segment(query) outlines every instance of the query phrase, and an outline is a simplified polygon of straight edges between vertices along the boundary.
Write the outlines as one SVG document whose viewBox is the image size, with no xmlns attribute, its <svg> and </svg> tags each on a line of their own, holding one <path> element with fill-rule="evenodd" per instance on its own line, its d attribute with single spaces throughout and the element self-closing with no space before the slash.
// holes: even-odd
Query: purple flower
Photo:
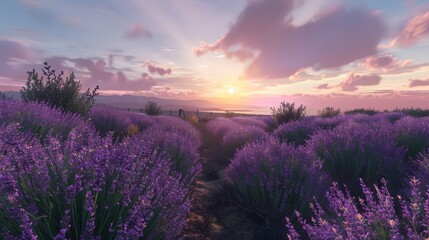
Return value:
<svg viewBox="0 0 429 240">
<path fill-rule="evenodd" d="M 313 216 L 310 223 L 303 219 L 298 212 L 296 214 L 299 224 L 304 228 L 305 232 L 310 239 L 411 239 L 425 239 L 429 237 L 428 227 L 429 213 L 428 203 L 429 195 L 428 193 L 425 200 L 418 189 L 419 181 L 415 178 L 410 181 L 411 187 L 411 196 L 410 200 L 406 200 L 399 196 L 398 197 L 402 209 L 401 213 L 395 211 L 395 201 L 388 191 L 386 181 L 382 180 L 381 187 L 374 185 L 375 192 L 370 190 L 361 180 L 362 189 L 366 198 L 358 201 L 350 195 L 346 188 L 343 192 L 335 182 L 327 194 L 327 196 L 330 206 L 333 212 L 333 216 L 328 216 L 316 202 L 313 206 Z M 287 219 L 286 224 L 286 228 L 290 233 L 294 233 L 294 227 Z M 404 233 L 399 229 L 405 229 Z"/>
<path fill-rule="evenodd" d="M 403 181 L 406 173 L 406 166 L 403 161 L 404 157 L 404 150 L 397 147 L 393 140 L 392 131 L 389 125 L 373 123 L 361 124 L 349 122 L 338 126 L 336 129 L 320 131 L 311 137 L 307 144 L 307 148 L 313 152 L 315 158 L 322 161 L 323 170 L 330 174 L 335 181 L 339 182 L 340 186 L 347 184 L 353 196 L 362 196 L 358 179 L 362 178 L 366 184 L 375 184 L 383 178 L 388 180 L 390 184 L 398 186 L 397 190 L 403 185 Z"/>
<path fill-rule="evenodd" d="M 266 142 L 249 144 L 237 151 L 235 156 L 226 170 L 225 175 L 227 183 L 231 186 L 240 201 L 246 208 L 251 210 L 266 218 L 272 224 L 278 224 L 287 214 L 291 214 L 296 209 L 305 209 L 308 202 L 314 194 L 324 193 L 324 188 L 325 176 L 323 176 L 317 166 L 313 164 L 307 151 L 303 148 L 296 149 L 292 146 L 272 140 Z M 313 188 L 318 184 L 319 188 Z"/>
</svg>

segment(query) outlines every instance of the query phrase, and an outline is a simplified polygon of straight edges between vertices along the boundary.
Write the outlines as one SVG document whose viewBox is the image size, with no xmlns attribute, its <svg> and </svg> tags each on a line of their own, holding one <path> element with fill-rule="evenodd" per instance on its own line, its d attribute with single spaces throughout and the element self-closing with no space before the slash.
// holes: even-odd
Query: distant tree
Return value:
<svg viewBox="0 0 429 240">
<path fill-rule="evenodd" d="M 43 102 L 53 107 L 57 107 L 69 112 L 81 114 L 83 116 L 87 116 L 91 108 L 95 102 L 95 98 L 98 94 L 97 91 L 99 88 L 98 86 L 92 91 L 88 88 L 86 92 L 82 93 L 80 92 L 81 88 L 81 83 L 75 80 L 75 76 L 73 72 L 68 76 L 64 80 L 63 76 L 64 74 L 62 70 L 58 75 L 47 62 L 45 62 L 42 71 L 42 77 L 34 70 L 27 72 L 28 78 L 25 86 L 20 90 L 21 98 L 25 101 Z"/>
<path fill-rule="evenodd" d="M 318 115 L 325 118 L 333 117 L 338 115 L 342 112 L 341 111 L 339 108 L 335 109 L 334 107 L 330 107 L 328 106 L 323 109 L 319 111 L 318 110 Z"/>
<path fill-rule="evenodd" d="M 306 107 L 302 105 L 301 105 L 297 108 L 295 108 L 295 103 L 291 103 L 281 102 L 280 106 L 277 108 L 273 107 L 271 108 L 273 119 L 274 124 L 277 126 L 281 125 L 281 124 L 296 120 L 298 120 L 304 118 L 306 113 Z"/>
<path fill-rule="evenodd" d="M 344 114 L 364 114 L 369 115 L 371 116 L 376 114 L 380 112 L 378 110 L 367 108 L 369 109 L 361 108 L 357 108 L 355 109 L 349 110 L 344 112 Z"/>
<path fill-rule="evenodd" d="M 429 109 L 416 108 L 410 107 L 412 108 L 405 108 L 399 109 L 397 108 L 392 111 L 397 112 L 401 112 L 407 115 L 414 117 L 428 117 L 429 115 Z"/>
<path fill-rule="evenodd" d="M 162 110 L 160 106 L 155 102 L 149 101 L 145 106 L 143 110 L 143 112 L 149 115 L 160 115 L 162 112 Z"/>
<path fill-rule="evenodd" d="M 227 110 L 225 110 L 224 117 L 229 118 L 231 118 L 235 116 L 236 115 L 235 112 Z"/>
</svg>

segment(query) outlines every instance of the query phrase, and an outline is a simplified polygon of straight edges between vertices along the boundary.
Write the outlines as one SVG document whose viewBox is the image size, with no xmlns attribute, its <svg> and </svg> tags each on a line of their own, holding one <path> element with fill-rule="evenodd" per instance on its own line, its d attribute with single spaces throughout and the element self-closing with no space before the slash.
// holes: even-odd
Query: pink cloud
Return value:
<svg viewBox="0 0 429 240">
<path fill-rule="evenodd" d="M 339 67 L 359 59 L 373 55 L 377 52 L 377 46 L 383 37 L 386 30 L 380 16 L 362 9 L 347 10 L 343 8 L 337 8 L 329 12 L 320 14 L 312 20 L 301 26 L 292 25 L 291 16 L 295 2 L 291 0 L 261 0 L 259 1 L 249 1 L 248 5 L 240 14 L 228 33 L 213 44 L 202 43 L 199 47 L 193 49 L 195 55 L 200 56 L 212 51 L 222 51 L 233 57 L 238 50 L 258 53 L 246 70 L 245 75 L 251 78 L 278 78 L 287 77 L 304 68 L 313 67 L 317 69 L 323 69 Z M 247 55 L 246 58 L 238 60 L 248 60 Z"/>
<path fill-rule="evenodd" d="M 321 89 L 319 90 L 326 89 L 330 89 L 333 87 L 328 84 L 322 84 L 317 86 L 316 85 L 315 89 Z"/>
<path fill-rule="evenodd" d="M 27 77 L 26 73 L 29 69 L 28 66 L 32 66 L 33 63 L 39 60 L 39 53 L 35 50 L 23 43 L 18 41 L 0 40 L 0 77 L 7 78 L 24 81 Z"/>
<path fill-rule="evenodd" d="M 353 72 L 351 72 L 345 81 L 341 82 L 339 86 L 341 87 L 343 91 L 354 91 L 358 90 L 357 86 L 370 86 L 377 85 L 381 82 L 381 77 L 377 75 L 371 75 L 365 76 L 357 74 Z"/>
<path fill-rule="evenodd" d="M 138 24 L 136 24 L 131 27 L 126 34 L 126 37 L 131 39 L 142 38 L 150 38 L 152 37 L 152 33 L 143 26 Z"/>
<path fill-rule="evenodd" d="M 396 58 L 391 55 L 374 55 L 376 56 L 371 56 L 363 60 L 361 65 L 366 68 L 368 69 L 375 70 L 381 70 L 386 71 L 398 69 L 402 69 L 402 68 L 410 66 L 412 64 L 412 60 L 400 60 Z"/>
<path fill-rule="evenodd" d="M 156 66 L 149 62 L 147 62 L 143 64 L 143 67 L 147 67 L 149 73 L 153 74 L 157 74 L 162 76 L 165 75 L 170 75 L 172 72 L 171 68 L 164 68 Z"/>
<path fill-rule="evenodd" d="M 410 80 L 409 88 L 410 86 L 410 88 L 424 86 L 429 86 L 429 79 L 424 80 L 420 80 L 416 79 L 414 80 Z"/>
<path fill-rule="evenodd" d="M 428 36 L 429 34 L 429 11 L 426 12 L 422 14 L 418 15 L 417 15 L 410 20 L 406 25 L 404 29 L 400 35 L 396 40 L 396 43 L 400 46 L 408 46 L 412 45 L 416 43 L 423 38 Z"/>
<path fill-rule="evenodd" d="M 94 86 L 99 85 L 101 90 L 128 90 L 137 91 L 148 90 L 156 84 L 154 80 L 147 75 L 147 73 L 143 73 L 140 78 L 131 80 L 126 77 L 122 71 L 111 72 L 106 70 L 106 62 L 103 60 L 99 60 L 95 61 L 88 59 L 79 58 L 77 59 L 68 59 L 68 61 L 73 62 L 78 70 L 86 72 L 89 76 L 84 79 L 84 84 L 91 87 L 96 87 Z"/>
</svg>

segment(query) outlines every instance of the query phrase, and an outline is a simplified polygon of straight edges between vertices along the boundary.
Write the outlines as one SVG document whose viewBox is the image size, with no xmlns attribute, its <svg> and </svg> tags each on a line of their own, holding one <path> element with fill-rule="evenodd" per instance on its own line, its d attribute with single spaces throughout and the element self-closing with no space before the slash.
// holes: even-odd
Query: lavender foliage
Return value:
<svg viewBox="0 0 429 240">
<path fill-rule="evenodd" d="M 227 157 L 232 157 L 237 150 L 248 144 L 256 142 L 263 142 L 269 140 L 271 137 L 267 132 L 258 127 L 252 126 L 239 126 L 233 129 L 232 129 L 225 134 L 222 141 L 222 146 L 223 150 Z"/>
<path fill-rule="evenodd" d="M 311 135 L 315 133 L 319 128 L 314 122 L 312 118 L 304 118 L 304 119 L 287 123 L 281 125 L 274 131 L 273 135 L 277 137 L 281 142 L 283 142 L 295 145 L 295 146 L 304 145 Z"/>
<path fill-rule="evenodd" d="M 253 126 L 258 127 L 265 130 L 268 129 L 269 125 L 268 123 L 258 118 L 252 117 L 235 117 L 231 118 L 231 120 L 236 123 L 240 124 L 244 126 Z"/>
<path fill-rule="evenodd" d="M 394 124 L 394 136 L 397 146 L 406 148 L 406 153 L 409 158 L 413 159 L 417 157 L 419 153 L 423 153 L 425 151 L 429 148 L 429 117 L 418 118 L 408 117 L 403 117 Z"/>
<path fill-rule="evenodd" d="M 43 141 L 47 136 L 49 134 L 57 136 L 63 140 L 67 138 L 72 129 L 77 129 L 77 131 L 87 128 L 89 124 L 77 114 L 67 113 L 62 112 L 60 109 L 53 109 L 46 105 L 41 103 L 26 103 L 14 100 L 0 100 L 0 121 L 3 125 L 3 126 L 11 124 L 18 124 L 18 130 L 22 132 L 30 131 Z"/>
<path fill-rule="evenodd" d="M 182 119 L 177 117 L 165 116 L 155 116 L 154 119 L 159 125 L 157 126 L 164 131 L 170 133 L 176 133 L 183 136 L 184 137 L 189 141 L 197 148 L 198 148 L 202 145 L 200 133 L 198 131 L 192 124 Z"/>
<path fill-rule="evenodd" d="M 39 141 L 24 134 L 17 134 L 18 125 L 10 125 L 0 129 L 0 147 L 3 153 L 0 157 L 0 192 L 0 236 L 7 234 L 24 239 L 32 239 L 34 235 L 41 239 L 67 238 L 74 239 L 84 238 L 123 239 L 172 239 L 177 237 L 185 223 L 186 215 L 189 209 L 186 190 L 178 180 L 170 175 L 170 166 L 169 162 L 151 151 L 148 147 L 140 144 L 124 143 L 115 146 L 109 137 L 101 139 L 93 129 L 88 128 L 84 131 L 72 131 L 66 141 L 62 142 L 48 135 L 45 145 L 41 145 Z"/>
<path fill-rule="evenodd" d="M 314 216 L 308 221 L 301 217 L 300 213 L 296 212 L 297 219 L 304 232 L 301 237 L 312 239 L 420 239 L 427 239 L 429 236 L 429 191 L 426 191 L 425 198 L 419 188 L 420 182 L 415 178 L 410 179 L 410 199 L 406 200 L 398 195 L 399 206 L 395 204 L 395 198 L 389 193 L 386 181 L 382 180 L 381 188 L 374 184 L 374 191 L 371 191 L 361 180 L 361 186 L 365 198 L 354 199 L 347 190 L 343 191 L 339 188 L 338 184 L 334 183 L 330 190 L 327 192 L 327 196 L 333 216 L 326 212 L 318 205 L 317 201 L 312 205 Z M 288 239 L 300 239 L 299 235 L 288 218 L 286 220 L 286 227 L 289 232 Z"/>
<path fill-rule="evenodd" d="M 313 195 L 317 195 L 324 192 L 328 186 L 324 189 L 326 177 L 322 175 L 320 169 L 310 158 L 310 154 L 303 148 L 298 148 L 272 140 L 267 142 L 250 144 L 238 151 L 225 172 L 226 180 L 238 197 L 241 203 L 248 209 L 262 216 L 271 224 L 276 225 L 287 215 L 289 215 L 296 209 L 302 210 L 306 208 L 307 203 Z"/>
<path fill-rule="evenodd" d="M 313 153 L 315 158 L 322 161 L 323 170 L 329 173 L 333 179 L 341 185 L 346 184 L 354 196 L 361 195 L 360 186 L 358 179 L 362 178 L 366 184 L 374 184 L 378 182 L 383 178 L 387 179 L 391 184 L 400 188 L 407 166 L 404 162 L 404 150 L 397 147 L 393 139 L 391 129 L 383 123 L 377 124 L 360 124 L 352 122 L 348 122 L 347 124 L 343 124 L 334 129 L 330 130 L 320 131 L 309 139 L 307 146 Z"/>
<path fill-rule="evenodd" d="M 184 185 L 187 186 L 192 183 L 194 178 L 200 174 L 202 168 L 198 151 L 198 146 L 196 145 L 185 136 L 176 131 L 168 132 L 161 126 L 157 126 L 149 128 L 149 129 L 133 138 L 128 140 L 128 144 L 132 144 L 137 146 L 141 145 L 146 146 L 155 151 L 160 155 L 165 157 L 171 164 L 172 170 L 180 174 L 179 178 Z"/>
<path fill-rule="evenodd" d="M 104 137 L 111 132 L 113 132 L 113 139 L 120 141 L 127 136 L 127 129 L 132 123 L 128 112 L 117 110 L 111 107 L 104 105 L 96 105 L 91 109 L 90 114 L 90 118 L 95 127 L 101 136 Z"/>
</svg>

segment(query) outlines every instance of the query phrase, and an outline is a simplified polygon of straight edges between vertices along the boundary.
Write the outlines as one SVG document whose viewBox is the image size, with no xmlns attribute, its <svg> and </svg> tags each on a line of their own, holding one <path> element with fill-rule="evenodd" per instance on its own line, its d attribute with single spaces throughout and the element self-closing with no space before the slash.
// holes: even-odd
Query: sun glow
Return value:
<svg viewBox="0 0 429 240">
<path fill-rule="evenodd" d="M 228 90 L 228 94 L 233 95 L 234 95 L 235 91 L 236 92 L 235 88 L 231 87 L 229 87 Z"/>
</svg>

